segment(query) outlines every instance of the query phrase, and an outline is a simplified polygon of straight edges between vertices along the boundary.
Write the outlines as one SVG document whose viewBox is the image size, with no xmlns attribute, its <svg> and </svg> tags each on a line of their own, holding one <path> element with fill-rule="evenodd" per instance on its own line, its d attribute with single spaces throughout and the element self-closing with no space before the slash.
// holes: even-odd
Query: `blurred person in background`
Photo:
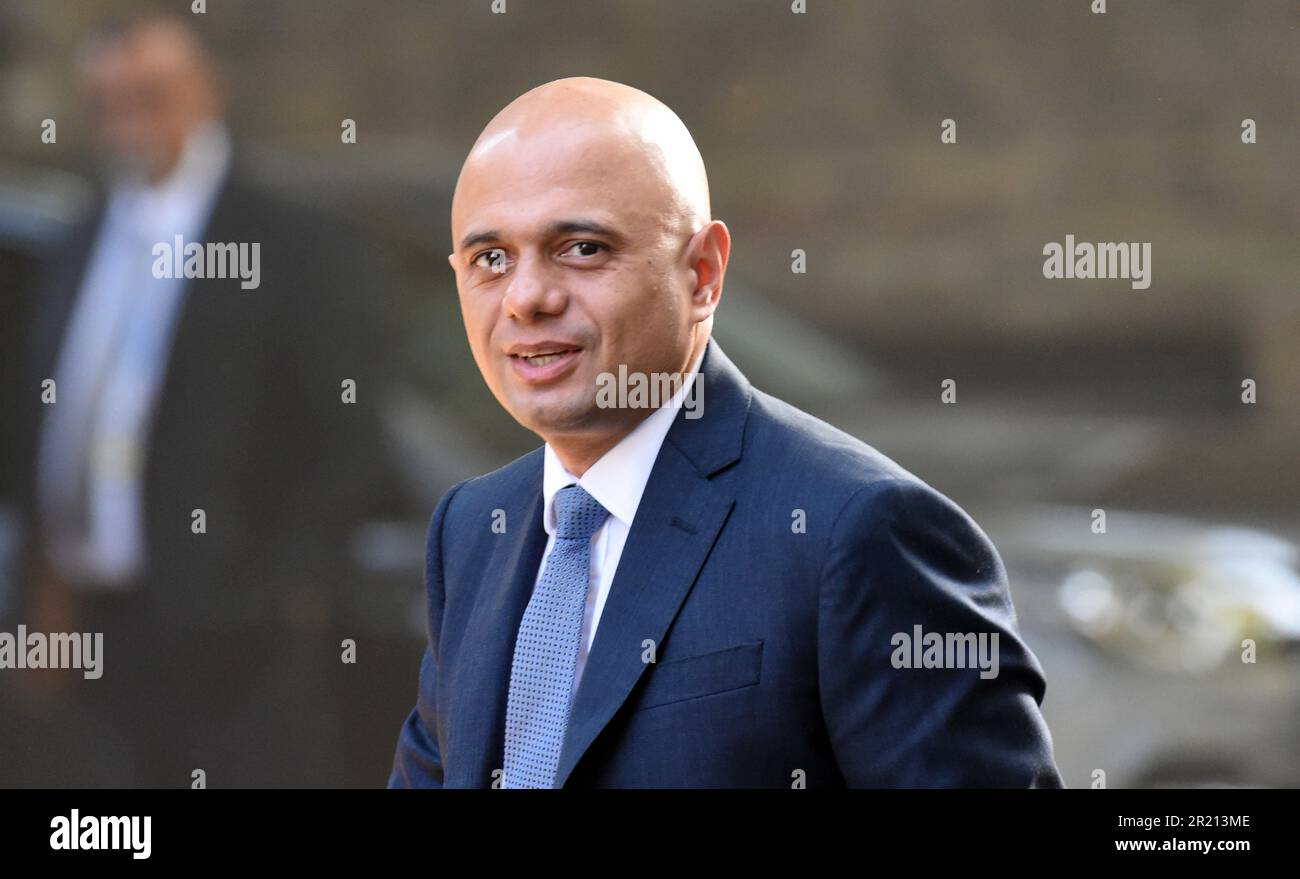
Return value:
<svg viewBox="0 0 1300 879">
<path fill-rule="evenodd" d="M 4 677 L 8 710 L 0 784 L 56 786 L 213 786 L 332 785 L 360 783 L 367 773 L 351 768 L 343 752 L 347 675 L 340 644 L 348 635 L 348 608 L 365 602 L 364 585 L 349 569 L 348 540 L 360 521 L 393 510 L 395 494 L 378 427 L 384 379 L 371 304 L 385 281 L 352 231 L 265 192 L 250 180 L 223 121 L 226 97 L 214 62 L 186 22 L 151 15 L 103 30 L 89 40 L 79 61 L 104 189 L 91 214 L 68 239 L 34 310 L 23 389 L 28 408 L 11 428 L 20 449 L 18 506 L 26 520 L 25 582 L 16 618 L 30 632 L 103 632 L 102 678 L 87 680 L 79 670 L 26 671 Z M 248 277 L 155 277 L 156 245 L 179 237 L 184 241 L 258 245 L 258 285 L 247 289 Z M 54 378 L 55 399 L 42 401 L 42 381 Z"/>
</svg>

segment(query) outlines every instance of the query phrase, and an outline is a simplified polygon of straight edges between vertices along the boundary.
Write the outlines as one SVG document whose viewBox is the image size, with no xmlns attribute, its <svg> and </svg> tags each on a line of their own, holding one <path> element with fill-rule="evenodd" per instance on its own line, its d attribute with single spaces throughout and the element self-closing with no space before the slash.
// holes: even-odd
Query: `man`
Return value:
<svg viewBox="0 0 1300 879">
<path fill-rule="evenodd" d="M 103 677 L 88 681 L 75 671 L 11 674 L 15 710 L 30 720 L 22 745 L 8 738 L 3 782 L 49 786 L 191 786 L 333 785 L 358 782 L 341 753 L 340 644 L 355 581 L 346 576 L 348 537 L 355 524 L 390 502 L 377 429 L 381 389 L 367 308 L 371 287 L 384 283 L 362 261 L 348 232 L 249 183 L 223 124 L 225 93 L 210 58 L 185 22 L 149 16 L 96 36 L 85 49 L 81 70 L 107 192 L 63 249 L 31 330 L 26 399 L 23 506 L 30 522 L 30 585 L 18 618 L 30 631 L 103 633 Z M 195 277 L 174 277 L 156 249 L 177 239 L 257 248 L 256 264 Z M 41 397 L 47 378 L 57 394 Z"/>
<path fill-rule="evenodd" d="M 464 163 L 452 204 L 453 265 L 472 355 L 492 392 L 515 419 L 545 439 L 545 447 L 449 491 L 432 515 L 427 552 L 428 646 L 422 659 L 418 703 L 400 732 L 390 787 L 647 787 L 1060 786 L 1040 708 L 1045 685 L 1039 664 L 1019 638 L 1002 563 L 984 533 L 953 503 L 871 447 L 751 387 L 710 336 L 730 251 L 729 230 L 712 216 L 704 164 L 687 130 L 670 109 L 638 89 L 577 77 L 549 83 L 519 97 L 489 122 Z M 622 368 L 627 374 L 688 376 L 668 405 L 657 409 L 603 406 L 597 390 Z M 900 645 L 918 630 L 994 645 L 994 664 L 912 662 Z M 686 393 L 701 404 L 686 412 Z"/>
</svg>

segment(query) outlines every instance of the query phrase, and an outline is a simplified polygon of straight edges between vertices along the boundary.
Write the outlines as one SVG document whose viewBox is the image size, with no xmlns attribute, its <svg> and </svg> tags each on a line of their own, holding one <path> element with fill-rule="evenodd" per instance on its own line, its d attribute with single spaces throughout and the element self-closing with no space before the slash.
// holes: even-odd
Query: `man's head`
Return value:
<svg viewBox="0 0 1300 879">
<path fill-rule="evenodd" d="M 602 409 L 596 403 L 598 376 L 605 372 L 684 373 L 708 341 L 730 250 L 729 230 L 711 217 L 707 178 L 701 156 L 683 122 L 659 100 L 628 86 L 589 77 L 557 80 L 527 92 L 498 113 L 480 135 L 461 170 L 452 207 L 453 266 L 470 347 L 491 392 L 516 420 L 549 441 L 569 468 L 578 474 L 649 414 L 648 410 Z"/>
<path fill-rule="evenodd" d="M 189 135 L 202 124 L 221 117 L 225 101 L 215 68 L 193 31 L 179 19 L 151 15 L 93 36 L 82 52 L 80 71 L 90 109 L 97 145 L 110 173 L 158 182 L 176 167 Z"/>
</svg>

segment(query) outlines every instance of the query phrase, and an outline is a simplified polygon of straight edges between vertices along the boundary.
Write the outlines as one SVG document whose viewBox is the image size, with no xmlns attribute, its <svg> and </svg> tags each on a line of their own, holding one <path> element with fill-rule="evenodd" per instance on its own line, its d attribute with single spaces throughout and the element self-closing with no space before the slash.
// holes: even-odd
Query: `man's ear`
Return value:
<svg viewBox="0 0 1300 879">
<path fill-rule="evenodd" d="M 728 228 L 721 220 L 713 220 L 706 224 L 693 236 L 688 249 L 688 262 L 695 275 L 695 288 L 691 294 L 691 306 L 698 320 L 704 320 L 712 314 L 720 300 L 731 247 L 731 238 Z"/>
<path fill-rule="evenodd" d="M 457 267 L 455 259 L 456 255 L 455 253 L 450 253 L 447 258 L 449 265 L 455 273 Z"/>
</svg>

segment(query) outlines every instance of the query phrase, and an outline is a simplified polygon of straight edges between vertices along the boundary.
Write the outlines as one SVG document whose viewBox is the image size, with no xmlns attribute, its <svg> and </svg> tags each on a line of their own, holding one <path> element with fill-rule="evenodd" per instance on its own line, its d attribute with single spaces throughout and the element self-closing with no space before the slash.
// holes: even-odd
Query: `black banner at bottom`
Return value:
<svg viewBox="0 0 1300 879">
<path fill-rule="evenodd" d="M 784 857 L 843 855 L 864 860 L 905 854 L 927 865 L 979 857 L 1032 865 L 1041 856 L 1064 861 L 1163 861 L 1176 868 L 1195 858 L 1223 867 L 1247 858 L 1287 855 L 1293 848 L 1291 825 L 1300 797 L 1291 790 L 1220 789 L 1216 790 L 923 791 L 769 792 L 715 791 L 182 791 L 0 791 L 0 846 L 8 864 L 33 858 L 67 865 L 168 863 L 217 867 L 284 862 L 302 866 L 374 861 L 435 851 L 491 861 L 541 854 L 549 844 L 627 852 L 633 870 L 662 866 L 689 849 L 725 866 Z"/>
</svg>

